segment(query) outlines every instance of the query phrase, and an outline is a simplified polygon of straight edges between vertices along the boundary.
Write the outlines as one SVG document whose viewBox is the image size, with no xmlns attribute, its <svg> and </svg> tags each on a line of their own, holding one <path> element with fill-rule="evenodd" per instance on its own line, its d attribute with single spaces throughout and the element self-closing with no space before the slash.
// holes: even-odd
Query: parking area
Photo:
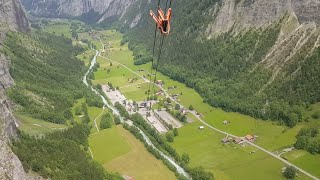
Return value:
<svg viewBox="0 0 320 180">
<path fill-rule="evenodd" d="M 166 133 L 168 131 L 164 125 L 159 121 L 159 118 L 158 120 L 152 112 L 151 115 L 152 116 L 147 117 L 147 121 L 148 120 L 151 125 L 152 123 L 152 125 L 158 132 L 162 133 Z"/>
<path fill-rule="evenodd" d="M 160 119 L 161 119 L 167 123 L 167 124 L 171 124 L 173 127 L 174 128 L 179 128 L 183 126 L 182 123 L 177 120 L 173 117 L 166 111 L 155 111 L 155 116 Z"/>
<path fill-rule="evenodd" d="M 122 104 L 124 100 L 127 100 L 125 96 L 123 95 L 122 94 L 119 90 L 115 90 L 113 91 L 106 85 L 102 85 L 102 89 L 108 98 L 112 103 L 113 104 L 115 104 L 115 102 L 118 102 Z"/>
</svg>

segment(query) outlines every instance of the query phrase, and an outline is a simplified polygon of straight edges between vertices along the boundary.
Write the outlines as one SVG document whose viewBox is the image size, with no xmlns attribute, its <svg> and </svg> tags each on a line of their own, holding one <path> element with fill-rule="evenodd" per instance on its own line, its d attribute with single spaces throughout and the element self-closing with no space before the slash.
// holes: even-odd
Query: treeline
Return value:
<svg viewBox="0 0 320 180">
<path fill-rule="evenodd" d="M 280 30 L 281 22 L 271 24 L 268 28 L 251 29 L 246 32 L 240 33 L 234 33 L 233 29 L 217 37 L 208 40 L 206 36 L 201 32 L 205 32 L 207 26 L 212 20 L 211 9 L 217 1 L 199 0 L 201 1 L 191 1 L 181 0 L 173 3 L 173 8 L 177 7 L 174 13 L 174 17 L 172 21 L 172 31 L 169 37 L 165 38 L 164 42 L 159 70 L 166 75 L 177 81 L 184 83 L 189 87 L 194 88 L 204 99 L 204 101 L 215 107 L 220 107 L 227 111 L 234 111 L 249 115 L 256 118 L 277 120 L 281 123 L 291 127 L 295 126 L 297 122 L 302 121 L 302 112 L 310 104 L 320 101 L 320 83 L 318 80 L 320 77 L 320 63 L 318 60 L 320 56 L 320 48 L 316 49 L 312 55 L 307 57 L 304 63 L 288 65 L 285 70 L 289 76 L 297 69 L 296 66 L 301 65 L 301 69 L 295 73 L 295 76 L 276 79 L 265 91 L 260 92 L 261 88 L 269 81 L 272 72 L 265 68 L 258 68 L 253 71 L 257 63 L 261 61 L 276 41 Z M 129 40 L 129 48 L 134 51 L 135 60 L 135 64 L 139 64 L 147 62 L 152 52 L 154 27 L 150 26 L 150 17 L 142 17 L 141 24 L 127 32 L 123 44 Z M 304 58 L 302 51 L 299 58 Z M 157 43 L 156 53 L 159 50 Z M 123 27 L 123 32 L 127 27 Z M 144 10 L 148 11 L 148 7 Z"/>
<path fill-rule="evenodd" d="M 44 178 L 57 179 L 57 180 L 64 179 L 95 179 L 99 180 L 110 179 L 123 179 L 120 175 L 106 172 L 101 165 L 91 159 L 85 151 L 88 149 L 88 138 L 90 131 L 90 127 L 85 123 L 81 124 L 76 124 L 72 127 L 63 131 L 57 131 L 40 138 L 34 138 L 23 133 L 20 134 L 20 138 L 12 143 L 12 149 L 17 156 L 19 157 L 26 172 L 33 171 L 37 173 Z"/>
<path fill-rule="evenodd" d="M 128 129 L 132 134 L 136 136 L 137 139 L 144 143 L 149 152 L 153 154 L 157 159 L 161 159 L 164 163 L 170 170 L 174 171 L 178 179 L 187 179 L 179 173 L 178 173 L 176 168 L 166 159 L 162 157 L 160 153 L 155 149 L 144 141 L 143 137 L 138 128 L 134 127 L 136 126 L 140 128 L 148 137 L 155 146 L 163 152 L 171 157 L 190 175 L 192 179 L 198 179 L 209 180 L 214 179 L 213 173 L 205 171 L 204 168 L 200 167 L 191 168 L 188 166 L 189 162 L 189 158 L 185 154 L 181 157 L 171 145 L 167 143 L 165 139 L 160 135 L 156 132 L 156 130 L 149 125 L 143 118 L 142 116 L 137 113 L 133 114 L 130 118 L 133 122 L 135 126 L 130 126 L 126 124 L 124 124 L 124 128 Z"/>
<path fill-rule="evenodd" d="M 17 104 L 22 108 L 17 108 L 23 113 L 35 118 L 57 123 L 64 124 L 67 120 L 71 120 L 70 109 L 76 100 L 82 98 L 86 98 L 90 106 L 102 107 L 101 99 L 97 97 L 81 82 L 82 76 L 86 70 L 85 64 L 75 57 L 80 51 L 72 45 L 72 41 L 62 36 L 56 36 L 39 31 L 29 34 L 13 33 L 8 33 L 5 43 L 7 48 L 1 48 L 5 54 L 10 57 L 11 61 L 10 73 L 14 79 L 16 84 L 12 89 L 8 90 L 8 96 Z"/>
<path fill-rule="evenodd" d="M 296 143 L 294 145 L 295 148 L 298 149 L 303 149 L 313 154 L 320 154 L 320 137 L 317 137 L 319 133 L 319 129 L 315 128 L 302 128 L 299 132 L 296 137 L 297 139 Z"/>
</svg>

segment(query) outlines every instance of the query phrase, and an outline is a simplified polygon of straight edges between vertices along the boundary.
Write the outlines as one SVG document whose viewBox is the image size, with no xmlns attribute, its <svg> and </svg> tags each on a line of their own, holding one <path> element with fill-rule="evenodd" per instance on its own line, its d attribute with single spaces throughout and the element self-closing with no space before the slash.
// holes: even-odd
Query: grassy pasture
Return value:
<svg viewBox="0 0 320 180">
<path fill-rule="evenodd" d="M 152 179 L 159 180 L 166 179 L 171 180 L 176 179 L 173 172 L 167 169 L 165 165 L 159 160 L 158 160 L 146 150 L 143 144 L 136 139 L 131 133 L 127 131 L 121 126 L 113 126 L 113 128 L 111 129 L 104 130 L 99 133 L 95 135 L 90 136 L 89 141 L 90 148 L 92 149 L 93 155 L 95 160 L 102 164 L 107 169 L 113 171 L 120 172 L 121 174 L 130 176 L 140 180 L 147 180 Z"/>
</svg>

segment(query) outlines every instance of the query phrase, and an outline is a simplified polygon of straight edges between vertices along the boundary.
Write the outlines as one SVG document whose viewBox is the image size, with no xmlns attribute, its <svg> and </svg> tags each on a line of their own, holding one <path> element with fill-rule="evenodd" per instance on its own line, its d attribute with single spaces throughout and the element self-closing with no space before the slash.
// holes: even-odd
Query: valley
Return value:
<svg viewBox="0 0 320 180">
<path fill-rule="evenodd" d="M 259 135 L 259 139 L 257 140 L 257 144 L 261 144 L 268 149 L 273 151 L 280 150 L 295 143 L 295 135 L 303 125 L 300 125 L 294 129 L 288 129 L 283 126 L 279 126 L 269 121 L 258 120 L 236 113 L 227 113 L 209 106 L 202 101 L 200 96 L 193 90 L 178 82 L 171 80 L 163 75 L 159 75 L 159 79 L 165 81 L 165 87 L 173 86 L 177 86 L 176 92 L 182 92 L 181 103 L 187 106 L 192 104 L 199 111 L 205 114 L 205 119 L 208 123 L 220 128 L 230 133 L 234 133 L 240 136 L 250 133 Z M 134 66 L 132 62 L 132 54 L 126 50 L 126 47 L 120 47 L 120 38 L 117 44 L 112 38 L 111 49 L 107 50 L 108 58 L 97 58 L 100 66 L 95 74 L 94 84 L 111 82 L 114 86 L 118 86 L 120 90 L 125 96 L 134 101 L 140 101 L 146 98 L 145 92 L 147 87 L 132 88 L 127 94 L 127 87 L 140 86 L 141 81 L 137 80 L 137 82 L 132 85 L 126 81 L 131 78 L 139 77 L 125 68 L 116 65 L 125 66 L 142 76 L 147 74 L 149 69 L 149 64 L 141 66 Z M 189 153 L 191 158 L 206 160 L 210 161 L 210 158 L 225 157 L 233 154 L 236 156 L 247 157 L 237 161 L 240 163 L 245 163 L 244 159 L 251 163 L 252 167 L 256 167 L 255 162 L 270 164 L 270 168 L 281 169 L 281 163 L 275 160 L 262 152 L 259 152 L 253 155 L 249 152 L 256 151 L 256 149 L 248 146 L 239 152 L 248 152 L 248 157 L 238 154 L 237 146 L 230 146 L 231 152 L 220 152 L 217 156 L 218 152 L 211 151 L 221 146 L 221 140 L 224 136 L 214 133 L 212 134 L 208 132 L 191 142 L 189 135 L 194 135 L 198 132 L 198 128 L 201 124 L 199 121 L 182 128 L 183 133 L 185 128 L 188 133 L 184 133 L 184 137 L 176 137 L 173 146 L 181 153 Z M 228 177 L 228 166 L 233 167 L 238 158 L 230 158 L 232 162 L 228 163 L 223 170 L 215 170 L 220 168 L 215 165 L 217 162 L 208 163 L 208 162 L 196 162 L 190 161 L 196 165 L 209 164 L 205 167 L 211 169 L 219 179 L 228 179 L 233 177 Z M 214 142 L 207 142 L 207 146 L 212 147 L 207 150 L 202 149 L 201 153 L 197 151 L 194 146 L 190 147 L 186 144 L 198 142 L 201 143 L 212 136 L 216 137 Z M 232 119 L 229 128 L 218 124 L 222 124 L 223 119 Z M 235 171 L 235 176 L 239 177 L 239 171 L 248 174 L 251 168 L 249 166 L 247 171 L 243 169 Z M 271 177 L 276 179 L 281 177 L 281 170 L 278 170 L 278 177 Z M 207 154 L 203 152 L 208 152 L 209 154 L 199 157 L 200 154 Z M 194 97 L 196 99 L 184 98 L 182 97 Z M 264 164 L 262 171 L 267 170 Z M 105 42 L 107 44 L 111 41 L 107 39 Z M 110 68 L 110 72 L 107 74 L 107 68 Z M 257 177 L 258 171 L 257 174 L 252 174 L 253 177 Z M 139 72 L 140 69 L 144 69 L 143 73 Z M 298 178 L 307 178 L 302 175 Z M 231 168 L 229 173 L 235 169 Z M 211 111 L 209 113 L 203 110 Z M 262 161 L 257 159 L 265 159 Z M 188 96 L 183 95 L 188 93 Z M 266 176 L 266 179 L 271 178 Z M 113 35 L 116 37 L 120 35 Z M 199 101 L 196 100 L 198 96 Z M 227 147 L 222 146 L 223 149 Z M 216 154 L 214 157 L 212 154 Z M 276 137 L 281 137 L 280 139 Z"/>
</svg>

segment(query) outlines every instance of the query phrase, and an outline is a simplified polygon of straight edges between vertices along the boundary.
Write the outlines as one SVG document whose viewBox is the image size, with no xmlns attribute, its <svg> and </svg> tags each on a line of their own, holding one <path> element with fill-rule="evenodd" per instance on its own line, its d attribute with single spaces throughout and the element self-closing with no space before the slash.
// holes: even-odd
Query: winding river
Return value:
<svg viewBox="0 0 320 180">
<path fill-rule="evenodd" d="M 96 53 L 91 62 L 90 66 L 88 70 L 85 74 L 83 78 L 83 82 L 86 86 L 90 87 L 93 92 L 101 98 L 104 104 L 104 105 L 103 109 L 107 108 L 106 107 L 112 110 L 113 114 L 119 116 L 121 120 L 122 123 L 125 123 L 118 110 L 110 104 L 109 103 L 104 96 L 99 93 L 93 86 L 89 85 L 88 81 L 87 80 L 87 76 L 92 72 L 93 68 L 97 61 L 97 56 L 99 55 L 99 51 L 97 50 L 95 50 Z M 137 127 L 142 135 L 146 143 L 151 146 L 157 151 L 161 154 L 160 155 L 170 162 L 177 170 L 178 173 L 188 178 L 189 179 L 191 179 L 187 172 L 180 166 L 170 157 L 161 152 L 160 150 L 155 147 L 151 141 L 144 132 Z"/>
</svg>

